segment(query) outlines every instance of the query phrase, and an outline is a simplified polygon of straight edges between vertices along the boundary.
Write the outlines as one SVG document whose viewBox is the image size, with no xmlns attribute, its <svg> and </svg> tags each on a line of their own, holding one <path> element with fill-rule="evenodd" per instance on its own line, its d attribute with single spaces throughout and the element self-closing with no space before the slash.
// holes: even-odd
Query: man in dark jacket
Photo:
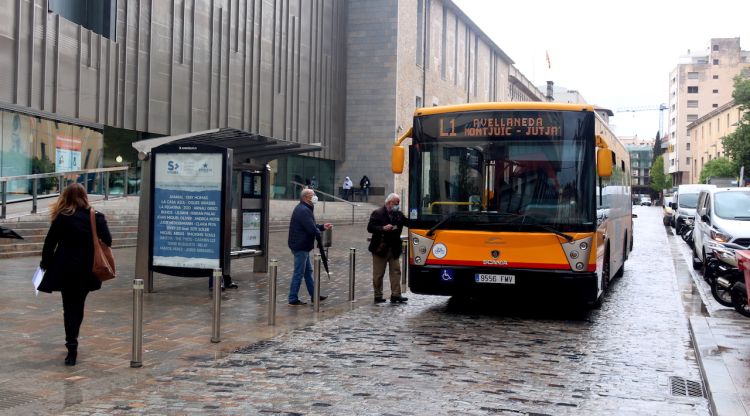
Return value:
<svg viewBox="0 0 750 416">
<path fill-rule="evenodd" d="M 401 269 L 399 260 L 402 250 L 401 233 L 406 220 L 400 210 L 400 197 L 392 192 L 386 199 L 384 206 L 372 212 L 368 224 L 367 229 L 372 236 L 368 249 L 373 255 L 373 273 L 374 303 L 386 302 L 383 296 L 383 281 L 386 265 L 388 265 L 391 295 L 390 299 L 392 303 L 403 303 L 409 300 L 401 295 Z"/>
<path fill-rule="evenodd" d="M 312 300 L 314 294 L 312 271 L 312 265 L 310 260 L 309 253 L 314 247 L 314 242 L 322 230 L 332 229 L 332 224 L 328 223 L 322 225 L 316 224 L 313 211 L 314 205 L 318 201 L 313 189 L 303 189 L 300 194 L 300 202 L 293 211 L 289 226 L 288 245 L 294 255 L 294 269 L 288 299 L 290 305 L 303 305 L 307 303 L 299 300 L 298 294 L 303 276 L 309 294 Z M 328 296 L 320 296 L 320 301 L 325 300 Z"/>
</svg>

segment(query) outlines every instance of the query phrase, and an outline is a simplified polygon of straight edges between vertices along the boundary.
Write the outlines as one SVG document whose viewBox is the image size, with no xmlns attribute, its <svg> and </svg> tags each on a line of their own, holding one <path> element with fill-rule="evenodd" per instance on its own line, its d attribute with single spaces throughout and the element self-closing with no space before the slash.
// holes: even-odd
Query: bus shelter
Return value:
<svg viewBox="0 0 750 416">
<path fill-rule="evenodd" d="M 213 270 L 220 269 L 224 275 L 231 275 L 231 259 L 246 256 L 254 257 L 253 272 L 268 272 L 270 161 L 283 156 L 319 151 L 321 145 L 290 142 L 232 128 L 216 129 L 144 140 L 132 143 L 142 162 L 142 170 L 135 272 L 136 277 L 143 276 L 147 292 L 153 292 L 153 272 L 158 272 L 176 276 L 191 277 L 211 276 Z"/>
</svg>

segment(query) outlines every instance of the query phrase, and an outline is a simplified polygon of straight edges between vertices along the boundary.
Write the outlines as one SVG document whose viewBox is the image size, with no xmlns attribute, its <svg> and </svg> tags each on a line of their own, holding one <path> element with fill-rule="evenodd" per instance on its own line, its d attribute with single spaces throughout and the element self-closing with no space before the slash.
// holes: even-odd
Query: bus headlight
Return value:
<svg viewBox="0 0 750 416">
<path fill-rule="evenodd" d="M 565 243 L 560 243 L 565 254 L 571 270 L 574 271 L 584 271 L 590 257 L 592 237 L 591 236 Z"/>
</svg>

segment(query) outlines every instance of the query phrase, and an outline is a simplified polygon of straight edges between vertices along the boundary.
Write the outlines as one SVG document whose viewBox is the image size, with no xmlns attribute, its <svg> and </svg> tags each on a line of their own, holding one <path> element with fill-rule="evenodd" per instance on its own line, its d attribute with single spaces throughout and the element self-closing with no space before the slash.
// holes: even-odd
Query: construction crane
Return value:
<svg viewBox="0 0 750 416">
<path fill-rule="evenodd" d="M 655 105 L 640 106 L 619 108 L 614 112 L 632 112 L 655 111 L 659 111 L 659 134 L 662 139 L 664 135 L 663 128 L 663 117 L 662 112 L 668 109 L 668 106 L 666 104 L 662 103 L 663 104 Z"/>
</svg>

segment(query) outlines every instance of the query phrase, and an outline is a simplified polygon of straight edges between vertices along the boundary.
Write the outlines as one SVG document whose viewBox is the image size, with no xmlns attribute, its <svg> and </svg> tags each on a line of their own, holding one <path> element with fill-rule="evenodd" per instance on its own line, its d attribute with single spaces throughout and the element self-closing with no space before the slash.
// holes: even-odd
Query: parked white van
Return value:
<svg viewBox="0 0 750 416">
<path fill-rule="evenodd" d="M 675 229 L 679 235 L 685 222 L 692 222 L 696 214 L 696 208 L 698 201 L 699 194 L 702 190 L 715 189 L 717 185 L 703 184 L 687 184 L 683 185 L 679 185 L 675 197 L 675 202 L 672 203 Z"/>
<path fill-rule="evenodd" d="M 706 257 L 718 249 L 733 258 L 733 249 L 747 249 L 750 245 L 750 188 L 734 188 L 720 188 L 705 190 L 700 193 L 697 208 L 697 214 L 695 219 L 693 236 L 696 257 L 705 264 Z M 732 264 L 733 259 L 727 259 Z"/>
</svg>

